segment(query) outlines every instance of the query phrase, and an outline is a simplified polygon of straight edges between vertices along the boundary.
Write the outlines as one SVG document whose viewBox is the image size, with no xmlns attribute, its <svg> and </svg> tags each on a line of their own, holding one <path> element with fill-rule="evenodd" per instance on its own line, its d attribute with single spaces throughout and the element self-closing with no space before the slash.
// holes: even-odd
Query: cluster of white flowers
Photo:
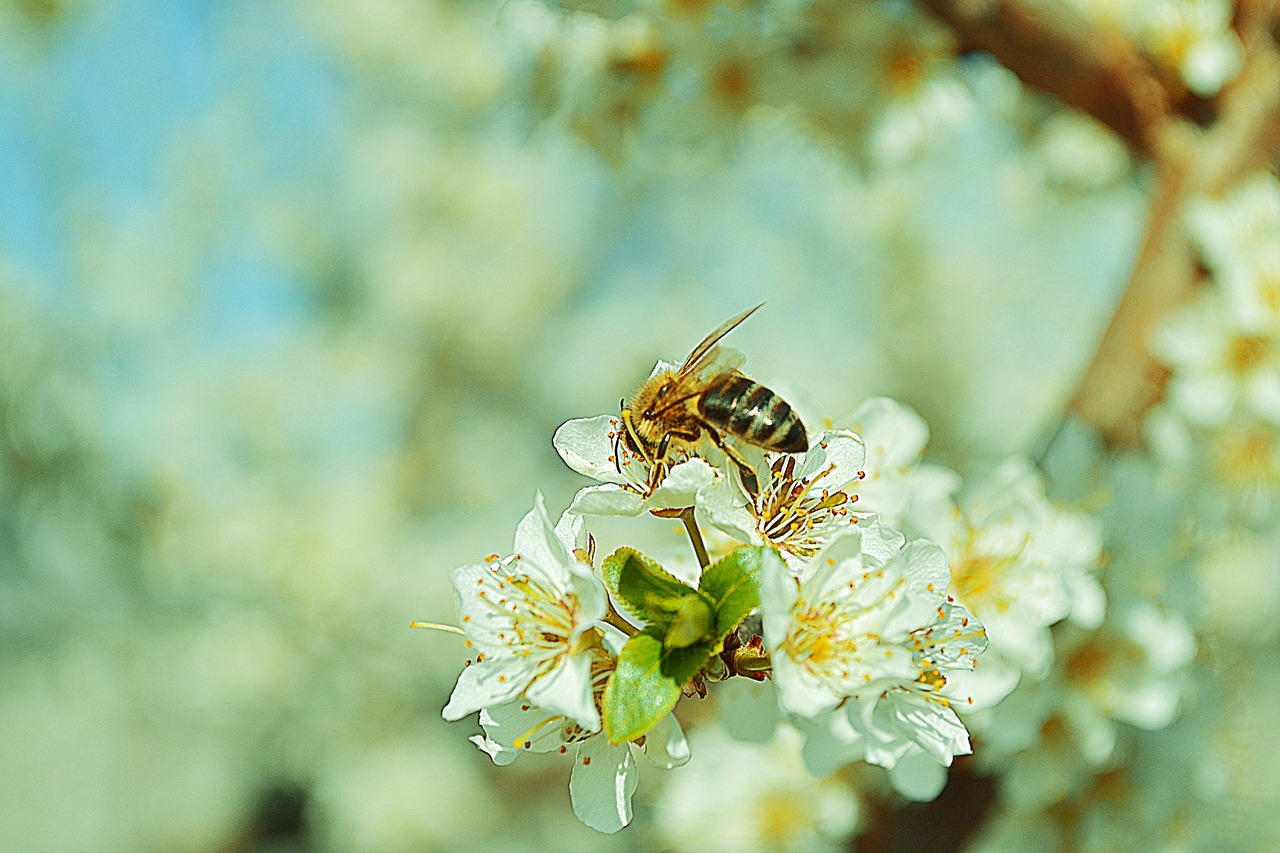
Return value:
<svg viewBox="0 0 1280 853">
<path fill-rule="evenodd" d="M 628 413 L 568 421 L 557 430 L 553 443 L 567 465 L 603 483 L 583 487 L 554 528 L 540 497 L 517 531 L 514 554 L 456 570 L 457 616 L 475 658 L 469 659 L 443 715 L 452 720 L 477 711 L 485 733 L 473 740 L 499 764 L 509 764 L 521 750 L 569 752 L 577 756 L 570 787 L 575 812 L 586 825 L 610 833 L 629 823 L 636 781 L 629 742 L 670 768 L 689 758 L 683 735 L 667 709 L 633 727 L 628 723 L 648 700 L 614 688 L 636 664 L 630 651 L 657 636 L 662 659 L 705 645 L 703 653 L 673 686 L 689 694 L 706 695 L 706 681 L 773 678 L 779 709 L 810 739 L 811 770 L 825 774 L 857 759 L 892 769 L 909 753 L 944 767 L 971 749 L 968 733 L 954 707 L 975 701 L 953 686 L 956 675 L 972 671 L 988 645 L 983 623 L 947 593 L 953 585 L 945 550 L 923 538 L 910 541 L 861 505 L 859 488 L 869 479 L 889 506 L 904 507 L 913 477 L 911 469 L 923 448 L 923 422 L 889 400 L 873 400 L 853 416 L 875 434 L 874 467 L 869 478 L 865 441 L 849 429 L 824 429 L 813 434 L 804 453 L 767 452 L 733 438 L 755 473 L 750 479 L 722 453 L 685 445 L 681 461 L 660 468 L 632 442 Z M 624 548 L 598 566 L 585 522 L 594 516 L 636 516 L 644 512 L 685 518 L 702 569 L 698 592 L 657 567 L 639 580 L 628 580 Z M 726 534 L 706 552 L 698 519 Z M 745 596 L 731 616 L 723 601 Z M 654 375 L 679 369 L 660 361 Z M 659 626 L 665 612 L 674 613 L 673 622 Z"/>
<path fill-rule="evenodd" d="M 889 166 L 902 162 L 968 119 L 975 111 L 975 93 L 955 67 L 955 37 L 913 4 L 811 0 L 714 9 L 697 3 L 628 1 L 601 8 L 561 2 L 555 10 L 538 1 L 516 5 L 509 16 L 515 30 L 537 53 L 538 72 L 530 77 L 532 98 L 557 119 L 615 160 L 635 160 L 649 145 L 711 140 L 735 125 L 758 104 L 799 109 L 838 140 L 862 143 L 853 154 L 871 164 Z"/>
<path fill-rule="evenodd" d="M 1209 487 L 1200 494 L 1208 512 L 1232 522 L 1268 526 L 1275 514 L 1280 487 L 1280 181 L 1265 171 L 1249 177 L 1219 199 L 1204 199 L 1190 209 L 1187 222 L 1212 280 L 1162 326 L 1152 344 L 1154 352 L 1172 371 L 1164 401 L 1148 421 L 1153 445 L 1174 465 L 1198 464 L 1210 475 L 1201 479 Z"/>
<path fill-rule="evenodd" d="M 603 482 L 582 488 L 554 530 L 541 501 L 520 526 L 514 556 L 457 570 L 458 614 L 475 656 L 463 673 L 445 714 L 450 720 L 478 709 L 485 734 L 472 739 L 500 765 L 524 750 L 577 753 L 570 788 L 576 814 L 591 827 L 612 832 L 629 823 L 637 776 L 628 741 L 670 768 L 690 757 L 669 705 L 636 737 L 613 738 L 604 717 L 626 704 L 609 687 L 631 637 L 651 635 L 662 608 L 645 613 L 608 564 L 596 567 L 594 538 L 585 533 L 592 516 L 678 516 L 688 524 L 695 551 L 704 549 L 698 521 L 717 533 L 709 553 L 699 553 L 704 579 L 740 549 L 761 551 L 757 592 L 745 621 L 735 614 L 733 628 L 678 685 L 686 696 L 713 694 L 727 733 L 753 744 L 784 736 L 816 780 L 847 772 L 850 765 L 883 767 L 890 787 L 909 799 L 931 801 L 943 790 L 954 758 L 972 752 L 971 728 L 980 740 L 978 767 L 998 777 L 1003 807 L 1009 814 L 1049 808 L 1079 794 L 1112 766 L 1120 722 L 1151 731 L 1168 726 L 1178 715 L 1197 643 L 1180 617 L 1142 601 L 1110 609 L 1097 572 L 1103 558 L 1099 521 L 1049 501 L 1043 476 L 1027 459 L 1012 457 L 967 487 L 953 470 L 921 461 L 930 431 L 916 412 L 888 398 L 869 398 L 838 427 L 815 431 L 803 453 L 768 452 L 739 442 L 753 478 L 712 447 L 684 446 L 676 463 L 658 470 L 628 439 L 628 413 L 568 421 L 556 431 L 554 446 L 572 469 Z M 658 801 L 678 831 L 697 823 L 698 799 L 666 795 Z M 755 695 L 718 682 L 736 677 L 767 681 Z M 701 640 L 693 617 L 681 622 L 680 649 Z M 700 612 L 682 600 L 665 607 L 682 615 Z M 664 574 L 644 587 L 651 598 L 663 592 Z M 676 629 L 664 621 L 655 636 L 671 638 Z M 661 361 L 654 372 L 679 369 Z"/>
<path fill-rule="evenodd" d="M 1275 378 L 1279 197 L 1274 176 L 1258 175 L 1197 208 L 1189 222 L 1212 281 L 1154 343 L 1174 376 L 1150 430 L 1168 465 L 1160 477 L 1134 477 L 1132 456 L 1102 456 L 1082 483 L 1015 457 L 1061 408 L 1135 253 L 1148 190 L 1124 146 L 1101 125 L 1038 97 L 989 56 L 970 53 L 918 3 L 905 0 L 566 3 L 428 0 L 267 5 L 231 0 L 212 19 L 179 5 L 149 4 L 158 27 L 132 27 L 121 0 L 65 0 L 0 8 L 8 73 L 77 68 L 114 38 L 98 113 L 84 124 L 73 86 L 11 86 L 3 153 L 16 163 L 15 204 L 8 206 L 4 262 L 48 271 L 48 283 L 0 276 L 0 588 L 8 658 L 0 676 L 0 748 L 23 783 L 0 796 L 0 822 L 14 848 L 105 850 L 297 846 L 388 853 L 426 849 L 622 849 L 639 836 L 598 837 L 630 821 L 674 849 L 845 850 L 853 833 L 981 832 L 978 849 L 1273 849 L 1276 676 L 1260 665 L 1280 637 L 1275 499 L 1280 477 Z M 881 396 L 830 422 L 804 414 L 812 446 L 792 455 L 743 449 L 749 474 L 710 446 L 674 458 L 658 484 L 620 438 L 617 414 L 567 423 L 554 440 L 569 467 L 599 482 L 580 490 L 543 440 L 565 413 L 639 367 L 660 334 L 674 339 L 746 296 L 769 299 L 769 324 L 751 330 L 755 364 L 809 364 L 808 389 L 844 408 L 872 392 L 913 400 L 938 437 L 908 408 Z M 134 144 L 99 120 L 119 103 L 116 76 L 138 55 L 180 85 L 190 61 L 254 62 L 284 74 L 212 74 L 210 105 L 184 104 L 179 133 L 155 132 L 156 196 L 121 215 L 24 143 L 92 125 L 94 140 Z M 1241 49 L 1224 0 L 1072 1 L 1146 50 L 1170 89 L 1210 98 L 1238 72 Z M 510 552 L 460 571 L 457 613 L 473 647 L 446 713 L 479 721 L 469 742 L 438 718 L 456 676 L 454 639 L 397 630 L 411 616 L 448 620 L 449 568 L 472 559 L 499 514 L 528 511 L 526 482 L 542 484 L 560 516 L 535 501 Z M 706 655 L 647 731 L 610 738 L 611 679 L 640 677 L 633 632 L 676 658 Z M 759 553 L 759 603 L 724 637 L 706 627 L 722 612 L 678 517 L 691 507 L 710 561 Z M 630 566 L 656 582 L 654 613 L 613 593 L 614 544 L 643 548 Z M 209 51 L 155 51 L 156 34 L 181 22 Z M 29 246 L 65 224 L 68 273 Z M 264 146 L 261 106 L 288 101 Z M 145 111 L 171 121 L 163 85 Z"/>
</svg>

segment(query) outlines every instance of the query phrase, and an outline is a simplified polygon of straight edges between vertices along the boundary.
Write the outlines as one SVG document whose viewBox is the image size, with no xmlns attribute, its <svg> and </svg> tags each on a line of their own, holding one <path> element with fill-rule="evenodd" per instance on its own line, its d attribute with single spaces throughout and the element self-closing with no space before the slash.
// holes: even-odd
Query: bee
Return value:
<svg viewBox="0 0 1280 853">
<path fill-rule="evenodd" d="M 659 370 L 632 395 L 629 405 L 623 400 L 620 416 L 624 429 L 618 432 L 630 451 L 650 465 L 650 489 L 662 481 L 673 450 L 694 448 L 706 437 L 736 465 L 747 489 L 755 495 L 760 488 L 753 468 L 725 438 L 730 437 L 766 450 L 790 453 L 804 452 L 808 447 L 807 431 L 790 405 L 777 394 L 738 371 L 744 359 L 740 352 L 716 346 L 721 339 L 762 306 L 758 305 L 730 319 L 706 336 L 690 353 L 678 370 Z"/>
</svg>

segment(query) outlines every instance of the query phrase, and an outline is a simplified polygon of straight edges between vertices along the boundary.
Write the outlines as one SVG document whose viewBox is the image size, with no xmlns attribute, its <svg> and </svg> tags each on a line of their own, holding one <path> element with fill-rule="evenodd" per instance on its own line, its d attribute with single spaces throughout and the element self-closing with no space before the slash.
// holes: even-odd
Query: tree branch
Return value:
<svg viewBox="0 0 1280 853">
<path fill-rule="evenodd" d="M 1195 252 L 1183 225 L 1187 202 L 1198 197 L 1218 195 L 1245 174 L 1267 165 L 1274 155 L 1280 121 L 1280 56 L 1269 33 L 1263 30 L 1246 39 L 1247 59 L 1242 73 L 1223 96 L 1219 121 L 1203 133 L 1181 120 L 1171 119 L 1156 136 L 1155 156 L 1158 179 L 1140 255 L 1127 288 L 1092 361 L 1070 402 L 1069 410 L 1097 429 L 1108 447 L 1134 447 L 1142 442 L 1142 416 L 1161 396 L 1168 373 L 1151 355 L 1148 347 L 1154 327 L 1189 296 L 1196 284 L 1198 266 Z"/>
<path fill-rule="evenodd" d="M 1171 99 L 1145 58 L 1133 43 L 1119 34 L 1101 31 L 1065 6 L 1009 0 L 921 0 L 924 5 L 956 32 L 962 50 L 981 50 L 992 54 L 1029 86 L 1053 94 L 1066 103 L 1089 114 L 1112 129 L 1140 154 L 1151 155 L 1153 133 L 1171 113 Z"/>
<path fill-rule="evenodd" d="M 1185 93 L 1169 91 L 1136 45 L 1120 34 L 1100 31 L 1066 6 L 1015 0 L 920 0 L 957 33 L 962 49 L 988 51 L 1028 85 L 1049 93 L 1107 125 L 1141 155 L 1154 161 L 1157 179 L 1141 249 L 1128 286 L 1068 408 L 1096 428 L 1110 447 L 1140 444 L 1142 416 L 1161 397 L 1168 372 L 1149 355 L 1148 346 L 1153 327 L 1189 296 L 1196 283 L 1199 265 L 1182 220 L 1189 199 L 1216 195 L 1249 171 L 1272 164 L 1280 147 L 1280 58 L 1277 54 L 1275 0 L 1240 0 L 1235 22 L 1247 52 L 1244 70 L 1217 100 L 1218 119 L 1204 132 L 1176 111 Z"/>
</svg>

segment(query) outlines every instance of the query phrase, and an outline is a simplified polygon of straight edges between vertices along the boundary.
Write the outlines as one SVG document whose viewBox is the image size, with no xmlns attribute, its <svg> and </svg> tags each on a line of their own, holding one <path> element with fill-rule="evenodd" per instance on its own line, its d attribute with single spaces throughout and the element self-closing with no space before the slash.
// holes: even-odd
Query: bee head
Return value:
<svg viewBox="0 0 1280 853">
<path fill-rule="evenodd" d="M 644 408 L 643 417 L 647 419 L 653 418 L 668 394 L 670 393 L 674 385 L 673 381 L 668 379 L 660 385 L 650 399 L 648 405 Z"/>
</svg>

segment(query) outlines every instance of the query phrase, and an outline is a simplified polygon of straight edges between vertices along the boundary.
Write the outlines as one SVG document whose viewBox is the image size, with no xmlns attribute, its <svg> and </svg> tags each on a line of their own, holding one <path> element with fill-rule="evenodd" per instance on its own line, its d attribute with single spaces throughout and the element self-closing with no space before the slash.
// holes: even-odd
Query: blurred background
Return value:
<svg viewBox="0 0 1280 853">
<path fill-rule="evenodd" d="M 1118 2 L 1024 2 L 1032 21 L 1083 21 L 1142 58 L 1161 95 L 1142 94 L 1132 124 L 1091 88 L 1045 81 L 968 30 L 956 4 L 785 0 L 546 3 L 541 0 L 336 0 L 322 5 L 274 0 L 2 0 L 0 29 L 0 851 L 342 851 L 688 849 L 663 829 L 667 774 L 647 767 L 632 828 L 610 838 L 580 827 L 569 808 L 565 764 L 540 755 L 499 771 L 465 739 L 479 727 L 439 719 L 464 655 L 454 636 L 406 630 L 410 619 L 453 621 L 450 569 L 501 552 L 538 489 L 558 513 L 584 482 L 560 463 L 549 438 L 561 421 L 613 410 L 660 358 L 677 359 L 726 316 L 766 303 L 734 336 L 751 373 L 818 418 L 841 418 L 870 394 L 890 394 L 917 409 L 932 428 L 928 456 L 969 476 L 1016 452 L 1039 455 L 1054 439 L 1121 298 L 1162 227 L 1180 230 L 1181 211 L 1159 213 L 1171 149 L 1151 131 L 1159 119 L 1211 134 L 1244 55 L 1240 13 L 1229 4 L 1193 3 L 1186 23 L 1135 27 Z M 1275 614 L 1266 609 L 1211 667 L 1246 648 L 1254 670 L 1236 691 L 1200 690 L 1197 728 L 1230 726 L 1245 743 L 1273 723 Z M 1259 822 L 1269 806 L 1234 794 L 1214 764 L 1231 819 L 1142 849 L 1201 849 L 1201 836 L 1234 839 L 1226 849 L 1275 849 Z M 1270 521 L 1252 524 L 1253 580 L 1217 594 L 1218 614 L 1276 588 Z M 1072 501 L 1095 494 L 1113 459 L 1090 439 L 1051 487 Z M 747 849 L 906 849 L 845 829 L 834 837 L 757 837 Z M 1126 509 L 1111 501 L 1115 529 L 1127 531 L 1168 480 L 1144 453 L 1126 450 L 1144 478 Z M 1092 829 L 990 849 L 1108 849 L 1124 832 Z M 1157 584 L 1199 630 L 1204 606 L 1198 587 Z M 1181 815 L 1227 814 L 1205 787 Z M 880 824 L 887 803 L 863 808 L 859 833 Z M 1171 547 L 1176 535 L 1153 523 L 1150 547 Z M 1219 46 L 1183 69 L 1196 38 Z M 1186 262 L 1188 288 L 1205 277 L 1203 264 Z M 732 801 L 701 819 L 732 822 Z M 1169 498 L 1163 520 L 1190 512 Z M 1156 38 L 1183 35 L 1180 54 Z"/>
</svg>

